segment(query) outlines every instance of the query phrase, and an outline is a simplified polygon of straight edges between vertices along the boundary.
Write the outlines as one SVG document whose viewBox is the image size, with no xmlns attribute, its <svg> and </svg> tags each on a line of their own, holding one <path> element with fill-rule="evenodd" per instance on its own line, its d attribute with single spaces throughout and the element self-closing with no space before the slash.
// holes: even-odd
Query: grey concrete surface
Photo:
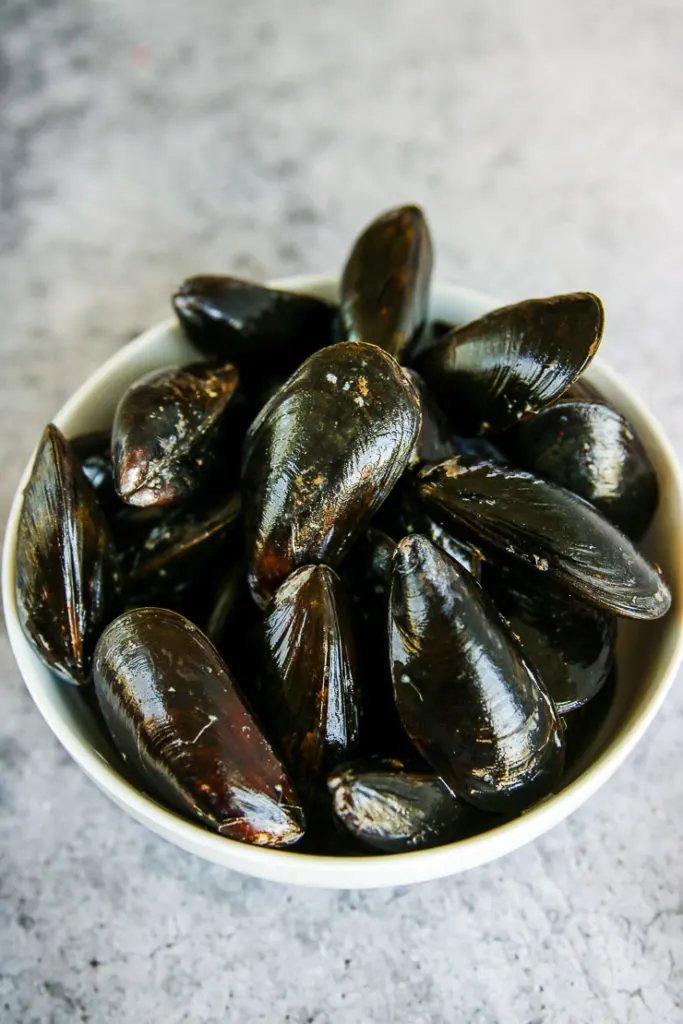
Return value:
<svg viewBox="0 0 683 1024">
<path fill-rule="evenodd" d="M 657 411 L 679 452 L 682 446 L 683 292 L 683 7 L 679 0 L 547 0 L 381 2 L 116 0 L 3 0 L 0 12 L 0 516 L 5 517 L 17 478 L 43 424 L 79 382 L 124 341 L 168 312 L 168 292 L 187 272 L 231 270 L 256 277 L 338 267 L 355 232 L 376 212 L 404 199 L 424 203 L 433 224 L 440 275 L 511 299 L 587 287 L 603 295 L 608 313 L 607 356 Z M 95 790 L 53 739 L 25 692 L 3 633 L 0 639 L 0 1020 L 4 1024 L 236 1022 L 470 1024 L 635 1024 L 683 1020 L 681 687 L 626 766 L 590 804 L 541 841 L 499 862 L 458 878 L 396 891 L 337 894 L 264 885 L 192 859 L 136 826 Z"/>
</svg>

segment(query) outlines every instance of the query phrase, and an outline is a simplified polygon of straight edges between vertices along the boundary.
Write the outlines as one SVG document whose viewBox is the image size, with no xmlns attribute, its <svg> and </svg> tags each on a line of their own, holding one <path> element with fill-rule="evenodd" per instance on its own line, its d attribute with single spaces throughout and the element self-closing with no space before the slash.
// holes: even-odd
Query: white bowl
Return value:
<svg viewBox="0 0 683 1024">
<path fill-rule="evenodd" d="M 96 785 L 133 818 L 180 847 L 210 861 L 264 879 L 317 887 L 348 888 L 392 886 L 425 881 L 458 873 L 506 854 L 541 835 L 577 809 L 605 783 L 641 738 L 663 702 L 683 655 L 682 537 L 680 527 L 683 516 L 683 479 L 674 455 L 654 417 L 620 378 L 597 358 L 586 375 L 635 426 L 655 466 L 660 484 L 660 506 L 644 545 L 645 553 L 662 567 L 673 594 L 673 607 L 665 619 L 652 623 L 621 621 L 617 647 L 618 688 L 607 718 L 588 752 L 564 782 L 562 789 L 512 822 L 476 837 L 434 849 L 394 855 L 344 858 L 317 856 L 250 846 L 213 834 L 178 817 L 126 781 L 119 773 L 109 742 L 76 690 L 57 679 L 40 661 L 22 633 L 15 601 L 15 545 L 22 495 L 30 469 L 29 463 L 18 487 L 11 510 L 4 544 L 3 597 L 9 638 L 23 678 L 39 710 L 60 742 Z M 172 319 L 149 330 L 112 357 L 74 394 L 53 420 L 69 436 L 110 426 L 117 401 L 126 387 L 146 371 L 197 357 Z M 436 318 L 462 323 L 504 303 L 468 289 L 438 283 L 433 289 L 432 312 Z M 336 278 L 313 274 L 279 281 L 274 285 L 331 299 L 336 298 Z"/>
</svg>

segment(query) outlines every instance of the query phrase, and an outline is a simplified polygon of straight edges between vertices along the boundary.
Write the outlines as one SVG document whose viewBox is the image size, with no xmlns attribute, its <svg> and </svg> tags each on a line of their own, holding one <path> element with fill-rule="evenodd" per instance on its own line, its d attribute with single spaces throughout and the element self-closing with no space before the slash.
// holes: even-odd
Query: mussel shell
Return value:
<svg viewBox="0 0 683 1024">
<path fill-rule="evenodd" d="M 203 496 L 181 507 L 172 509 L 159 521 L 153 521 L 151 528 L 124 556 L 129 567 L 123 583 L 129 596 L 136 595 L 155 600 L 170 587 L 185 589 L 199 577 L 204 577 L 211 561 L 220 556 L 227 541 L 236 535 L 241 522 L 241 498 L 238 490 L 230 490 L 224 495 L 213 496 L 210 505 Z"/>
<path fill-rule="evenodd" d="M 546 690 L 525 661 L 518 646 L 491 601 L 466 570 L 432 544 L 427 538 L 416 535 L 402 539 L 396 550 L 391 596 L 391 657 L 395 699 L 404 728 L 420 752 L 457 795 L 483 810 L 506 812 L 522 809 L 552 791 L 561 776 L 564 752 L 560 721 Z"/>
<path fill-rule="evenodd" d="M 408 376 L 388 353 L 372 345 L 343 342 L 313 354 L 273 397 L 253 423 L 245 443 L 242 478 L 250 583 L 255 600 L 263 608 L 280 584 L 298 565 L 323 562 L 335 568 L 404 471 L 420 427 L 420 401 Z"/>
<path fill-rule="evenodd" d="M 590 502 L 608 519 L 633 540 L 639 540 L 650 525 L 658 504 L 658 483 L 654 467 L 633 428 L 621 414 L 605 403 L 585 400 L 569 401 L 563 399 L 540 411 L 537 416 L 521 423 L 500 438 L 506 450 L 520 466 L 576 493 Z"/>
<path fill-rule="evenodd" d="M 205 354 L 235 363 L 247 377 L 256 372 L 260 378 L 265 368 L 271 372 L 279 369 L 291 374 L 299 363 L 315 351 L 331 342 L 335 315 L 335 308 L 316 298 L 272 288 L 228 276 L 200 275 L 186 279 L 173 297 L 172 302 L 183 329 L 194 345 Z"/>
<path fill-rule="evenodd" d="M 452 432 L 447 419 L 425 382 L 416 371 L 408 369 L 407 373 L 414 385 L 420 399 L 421 415 L 421 429 L 409 460 L 409 466 L 416 467 L 444 460 L 456 453 Z"/>
<path fill-rule="evenodd" d="M 183 368 L 153 371 L 136 381 L 123 395 L 116 410 L 112 432 L 112 453 L 116 491 L 124 501 L 137 506 L 170 505 L 187 498 L 197 490 L 207 475 L 224 413 L 238 385 L 238 374 L 235 366 L 211 367 L 205 363 Z"/>
<path fill-rule="evenodd" d="M 353 636 L 340 580 L 328 566 L 318 565 L 299 568 L 279 588 L 266 613 L 264 624 L 265 645 L 270 659 L 263 707 L 268 721 L 279 729 L 280 745 L 290 769 L 304 793 L 311 794 L 324 789 L 324 780 L 335 765 L 353 755 L 359 743 L 361 709 Z"/>
<path fill-rule="evenodd" d="M 422 471 L 419 478 L 421 497 L 440 515 L 469 529 L 485 543 L 545 574 L 549 580 L 597 606 L 626 617 L 652 620 L 665 615 L 671 605 L 671 595 L 659 569 L 646 561 L 627 538 L 590 504 L 570 491 L 524 471 L 464 457 L 457 457 Z"/>
<path fill-rule="evenodd" d="M 470 535 L 462 532 L 459 537 L 457 524 L 450 524 L 446 527 L 421 503 L 413 491 L 406 490 L 403 495 L 400 521 L 403 535 L 420 534 L 427 537 L 430 541 L 465 568 L 474 577 L 480 581 L 484 556 L 481 550 L 477 547 L 476 542 Z"/>
<path fill-rule="evenodd" d="M 355 242 L 342 273 L 340 292 L 341 318 L 348 340 L 368 342 L 379 346 L 401 360 L 417 342 L 427 317 L 433 257 L 431 238 L 424 214 L 417 206 L 403 206 L 387 212 L 370 223 Z"/>
<path fill-rule="evenodd" d="M 400 853 L 453 841 L 471 833 L 468 825 L 473 814 L 467 804 L 457 799 L 439 777 L 428 770 L 411 770 L 399 759 L 371 758 L 366 760 L 340 766 L 329 776 L 328 784 L 335 816 L 355 838 L 366 845 L 386 853 Z"/>
<path fill-rule="evenodd" d="M 381 530 L 371 525 L 364 532 L 354 546 L 341 567 L 342 580 L 351 605 L 358 669 L 363 697 L 363 728 L 361 734 L 362 753 L 369 755 L 415 756 L 415 751 L 402 728 L 394 702 L 389 658 L 388 619 L 395 541 Z"/>
<path fill-rule="evenodd" d="M 530 662 L 549 693 L 558 712 L 563 715 L 584 705 L 595 697 L 606 681 L 613 665 L 616 634 L 616 620 L 612 614 L 574 600 L 566 594 L 547 585 L 546 578 L 523 568 L 485 563 L 483 569 L 483 585 L 494 601 L 498 610 L 520 642 L 525 658 Z"/>
<path fill-rule="evenodd" d="M 83 473 L 68 443 L 59 429 L 51 424 L 45 428 L 24 493 L 16 546 L 16 595 L 19 617 L 25 634 L 43 661 L 64 680 L 78 684 L 87 682 L 93 649 L 99 633 L 116 607 L 118 585 L 111 535 L 92 486 Z"/>
<path fill-rule="evenodd" d="M 456 329 L 416 361 L 416 368 L 424 377 L 458 430 L 465 435 L 501 431 L 560 396 L 583 372 L 596 352 L 602 336 L 604 313 L 601 301 L 593 293 L 583 292 L 527 301 L 498 309 L 465 326 Z"/>
<path fill-rule="evenodd" d="M 108 626 L 98 642 L 94 659 L 93 676 L 98 699 L 116 747 L 153 795 L 225 836 L 258 845 L 281 846 L 297 842 L 305 828 L 304 815 L 288 774 L 246 704 L 223 660 L 204 635 L 188 620 L 166 609 L 140 608 L 125 613 Z"/>
<path fill-rule="evenodd" d="M 95 491 L 99 503 L 108 515 L 116 511 L 121 503 L 114 489 L 111 450 L 111 432 L 106 430 L 82 434 L 69 439 L 69 444 L 80 465 L 83 472 Z"/>
<path fill-rule="evenodd" d="M 594 761 L 597 753 L 596 745 L 601 734 L 606 727 L 614 702 L 618 681 L 617 667 L 615 662 L 602 688 L 589 703 L 562 715 L 566 750 L 564 779 L 568 781 L 574 778 Z"/>
</svg>

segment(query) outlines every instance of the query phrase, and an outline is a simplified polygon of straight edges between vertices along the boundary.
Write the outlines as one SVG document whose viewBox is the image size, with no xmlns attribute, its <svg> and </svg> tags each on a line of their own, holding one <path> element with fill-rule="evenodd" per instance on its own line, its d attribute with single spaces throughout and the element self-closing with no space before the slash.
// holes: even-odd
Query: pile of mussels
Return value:
<svg viewBox="0 0 683 1024">
<path fill-rule="evenodd" d="M 66 439 L 54 425 L 46 427 L 25 492 L 17 546 L 17 600 L 24 631 L 41 658 L 66 682 L 92 689 L 126 776 L 164 804 L 228 838 L 326 853 L 395 852 L 448 842 L 491 828 L 551 793 L 560 783 L 572 743 L 586 735 L 613 688 L 616 616 L 650 620 L 666 614 L 671 599 L 661 573 L 636 550 L 658 504 L 657 478 L 645 450 L 626 419 L 580 378 L 597 350 L 603 329 L 603 306 L 592 293 L 575 293 L 507 305 L 463 326 L 428 321 L 432 244 L 421 209 L 409 205 L 379 216 L 357 239 L 342 273 L 339 306 L 229 277 L 199 276 L 185 280 L 172 299 L 181 327 L 204 359 L 145 374 L 119 401 L 111 432 Z"/>
</svg>

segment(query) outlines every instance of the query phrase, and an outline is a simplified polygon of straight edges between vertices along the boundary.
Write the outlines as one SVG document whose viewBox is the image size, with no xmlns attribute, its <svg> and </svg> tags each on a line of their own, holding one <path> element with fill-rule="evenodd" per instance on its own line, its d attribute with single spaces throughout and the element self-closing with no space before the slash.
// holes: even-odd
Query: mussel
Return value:
<svg viewBox="0 0 683 1024">
<path fill-rule="evenodd" d="M 242 481 L 250 583 L 255 600 L 263 608 L 280 584 L 297 566 L 320 561 L 335 567 L 393 487 L 406 466 L 420 428 L 420 403 L 413 384 L 392 356 L 374 345 L 343 342 L 313 354 L 273 397 L 253 423 L 245 441 Z"/>
<path fill-rule="evenodd" d="M 459 431 L 466 435 L 501 431 L 559 397 L 581 374 L 594 356 L 601 340 L 604 322 L 604 311 L 600 299 L 591 293 L 581 292 L 544 299 L 534 299 L 498 309 L 444 336 L 437 345 L 416 361 L 416 366 Z"/>
<path fill-rule="evenodd" d="M 402 760 L 386 758 L 371 758 L 339 766 L 329 777 L 328 784 L 336 817 L 355 838 L 365 845 L 386 853 L 399 853 L 453 841 L 469 833 L 473 813 L 466 803 L 456 798 L 438 776 L 426 769 L 410 768 Z"/>
<path fill-rule="evenodd" d="M 78 684 L 87 682 L 93 649 L 98 636 L 116 604 L 118 583 L 111 535 L 91 484 L 82 471 L 66 439 L 56 426 L 49 424 L 43 433 L 25 491 L 19 523 L 16 550 L 16 598 L 20 620 L 26 636 L 45 663 L 66 681 Z"/>
<path fill-rule="evenodd" d="M 401 533 L 405 535 L 420 534 L 426 536 L 429 540 L 452 558 L 459 562 L 468 572 L 478 580 L 481 576 L 483 555 L 474 538 L 464 530 L 459 533 L 457 524 L 449 523 L 448 528 L 439 521 L 411 490 L 406 489 L 403 495 L 400 516 Z"/>
<path fill-rule="evenodd" d="M 616 620 L 612 614 L 578 601 L 547 584 L 545 577 L 523 567 L 500 565 L 489 562 L 483 564 L 483 586 L 492 597 L 498 610 L 520 643 L 525 657 L 533 666 L 549 693 L 558 712 L 563 715 L 584 705 L 595 697 L 607 680 L 613 664 L 616 633 Z"/>
<path fill-rule="evenodd" d="M 269 657 L 269 671 L 264 694 L 264 712 L 268 721 L 277 722 L 281 746 L 287 762 L 303 794 L 314 794 L 334 766 L 354 755 L 359 741 L 361 707 L 352 630 L 339 577 L 326 565 L 303 566 L 292 573 L 277 591 L 266 613 L 264 625 L 265 644 Z"/>
<path fill-rule="evenodd" d="M 401 361 L 418 342 L 427 318 L 433 257 L 430 233 L 424 214 L 419 207 L 410 205 L 391 210 L 372 221 L 354 244 L 343 271 L 340 288 L 341 318 L 348 340 L 372 343 L 385 349 Z"/>
<path fill-rule="evenodd" d="M 235 363 L 244 375 L 263 374 L 264 368 L 271 372 L 283 369 L 290 374 L 307 355 L 331 342 L 335 313 L 334 307 L 316 298 L 268 287 L 228 276 L 200 275 L 187 278 L 173 296 L 172 303 L 183 329 L 194 345 L 204 354 Z"/>
<path fill-rule="evenodd" d="M 237 387 L 238 373 L 234 366 L 212 367 L 205 363 L 178 369 L 153 371 L 139 379 L 123 394 L 116 411 L 112 433 L 112 453 L 116 491 L 124 501 L 137 506 L 170 505 L 187 498 L 197 490 L 210 469 L 214 445 L 227 407 Z"/>
<path fill-rule="evenodd" d="M 415 370 L 407 369 L 407 373 L 415 387 L 419 397 L 421 412 L 421 429 L 409 460 L 409 465 L 413 468 L 446 459 L 455 454 L 456 450 L 452 431 L 445 415 L 438 405 L 435 398 L 420 375 Z"/>
<path fill-rule="evenodd" d="M 108 429 L 79 435 L 70 439 L 69 443 L 72 451 L 79 463 L 84 474 L 91 484 L 96 493 L 98 501 L 106 512 L 115 511 L 120 503 L 115 491 L 113 481 L 113 471 L 111 453 L 111 433 Z"/>
<path fill-rule="evenodd" d="M 570 400 L 562 399 L 540 411 L 536 417 L 525 420 L 500 438 L 507 452 L 524 468 L 573 491 L 590 502 L 631 539 L 637 541 L 643 536 L 653 518 L 658 502 L 658 485 L 655 470 L 644 447 L 629 423 L 620 413 L 602 401 Z"/>
<path fill-rule="evenodd" d="M 128 568 L 124 580 L 125 587 L 129 596 L 143 597 L 152 603 L 168 588 L 186 587 L 207 573 L 213 559 L 218 558 L 226 564 L 222 554 L 226 541 L 236 534 L 241 521 L 241 500 L 239 491 L 228 489 L 226 494 L 219 494 L 170 509 L 160 522 L 153 522 L 145 536 L 138 533 L 136 543 L 123 553 Z"/>
<path fill-rule="evenodd" d="M 562 772 L 564 749 L 560 722 L 548 693 L 521 654 L 520 649 L 488 597 L 465 569 L 419 534 L 404 538 L 397 547 L 392 581 L 390 654 L 396 703 L 405 730 L 422 755 L 458 796 L 484 810 L 503 813 L 522 809 L 553 790 Z"/>
<path fill-rule="evenodd" d="M 546 480 L 521 470 L 471 458 L 459 456 L 421 471 L 420 494 L 425 501 L 443 517 L 471 530 L 482 542 L 546 575 L 547 579 L 601 608 L 629 618 L 652 619 L 665 615 L 671 605 L 671 595 L 659 569 L 647 562 L 628 539 L 590 504 L 573 493 Z"/>
<path fill-rule="evenodd" d="M 126 612 L 109 625 L 100 638 L 95 651 L 93 675 L 98 700 L 115 744 L 128 765 L 158 798 L 224 836 L 260 845 L 281 846 L 293 844 L 302 836 L 305 826 L 304 814 L 290 778 L 244 700 L 224 662 L 204 635 L 188 620 L 170 610 L 140 607 Z"/>
</svg>

